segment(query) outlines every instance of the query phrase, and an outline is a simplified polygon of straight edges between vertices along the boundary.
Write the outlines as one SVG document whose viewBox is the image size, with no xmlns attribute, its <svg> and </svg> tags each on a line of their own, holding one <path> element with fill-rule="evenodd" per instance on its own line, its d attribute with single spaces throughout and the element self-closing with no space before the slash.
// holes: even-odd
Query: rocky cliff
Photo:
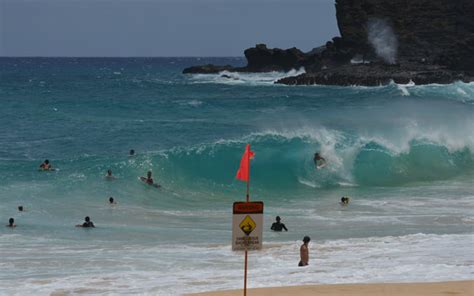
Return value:
<svg viewBox="0 0 474 296">
<path fill-rule="evenodd" d="M 344 43 L 358 53 L 363 54 L 373 53 L 373 46 L 368 39 L 371 22 L 378 20 L 383 21 L 392 28 L 398 42 L 397 59 L 419 61 L 426 63 L 445 65 L 455 69 L 474 69 L 474 56 L 472 52 L 474 48 L 474 0 L 340 0 L 336 0 L 336 14 L 339 30 Z"/>
<path fill-rule="evenodd" d="M 287 71 L 293 68 L 305 67 L 306 73 L 299 76 L 282 79 L 276 83 L 295 84 L 379 85 L 393 81 L 403 83 L 411 80 L 418 84 L 435 83 L 449 83 L 456 80 L 467 81 L 474 81 L 474 0 L 336 0 L 336 17 L 341 37 L 334 38 L 324 45 L 305 54 L 296 48 L 286 49 L 269 49 L 262 44 L 244 51 L 249 65 L 237 68 L 208 65 L 185 69 L 183 73 L 217 73 L 223 70 L 244 72 Z"/>
</svg>

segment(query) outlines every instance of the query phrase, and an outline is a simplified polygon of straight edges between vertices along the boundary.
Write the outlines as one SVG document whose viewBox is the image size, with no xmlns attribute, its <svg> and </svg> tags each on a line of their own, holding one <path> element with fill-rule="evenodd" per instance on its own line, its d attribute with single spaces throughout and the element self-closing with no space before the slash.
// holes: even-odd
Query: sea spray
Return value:
<svg viewBox="0 0 474 296">
<path fill-rule="evenodd" d="M 397 39 L 391 27 L 387 21 L 382 19 L 373 18 L 369 20 L 367 28 L 368 34 L 368 39 L 370 43 L 373 47 L 377 55 L 384 60 L 387 64 L 395 64 L 396 62 L 398 43 Z"/>
</svg>

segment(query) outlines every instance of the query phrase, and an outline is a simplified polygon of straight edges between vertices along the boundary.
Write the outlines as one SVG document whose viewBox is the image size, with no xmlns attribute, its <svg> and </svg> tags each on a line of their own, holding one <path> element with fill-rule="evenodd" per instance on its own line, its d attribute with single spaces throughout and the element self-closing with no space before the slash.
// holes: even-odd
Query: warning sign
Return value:
<svg viewBox="0 0 474 296">
<path fill-rule="evenodd" d="M 232 248 L 234 251 L 245 250 L 256 250 L 261 249 L 262 245 L 263 221 L 263 202 L 235 202 L 233 206 L 233 221 Z"/>
<path fill-rule="evenodd" d="M 241 222 L 239 226 L 244 233 L 248 236 L 256 227 L 256 224 L 248 214 L 242 222 Z"/>
</svg>

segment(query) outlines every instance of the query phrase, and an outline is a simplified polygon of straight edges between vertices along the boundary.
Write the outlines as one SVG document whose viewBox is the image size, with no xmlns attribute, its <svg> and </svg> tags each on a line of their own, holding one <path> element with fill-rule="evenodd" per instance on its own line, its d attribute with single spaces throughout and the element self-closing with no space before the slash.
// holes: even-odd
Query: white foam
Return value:
<svg viewBox="0 0 474 296">
<path fill-rule="evenodd" d="M 37 294 L 48 294 L 56 292 L 71 293 L 98 293 L 127 294 L 131 293 L 171 295 L 222 289 L 236 289 L 241 287 L 243 254 L 232 252 L 229 245 L 162 245 L 152 246 L 127 244 L 112 246 L 90 242 L 75 246 L 69 246 L 63 241 L 56 241 L 56 245 L 44 246 L 25 237 L 23 244 L 5 250 L 1 270 L 9 272 L 0 274 L 3 280 L 2 291 L 10 295 L 24 295 L 34 290 Z M 304 268 L 297 267 L 300 241 L 265 243 L 262 251 L 249 253 L 249 287 L 285 286 L 311 284 L 394 282 L 424 282 L 472 279 L 474 265 L 472 248 L 473 234 L 444 235 L 424 234 L 414 234 L 397 237 L 375 237 L 320 241 L 314 235 L 310 244 L 310 265 Z M 23 278 L 21 286 L 17 284 L 18 278 Z"/>
<path fill-rule="evenodd" d="M 298 182 L 304 185 L 308 186 L 312 188 L 318 188 L 322 187 L 320 185 L 305 179 L 299 178 L 298 177 Z"/>
<path fill-rule="evenodd" d="M 410 96 L 410 92 L 408 91 L 408 87 L 412 87 L 416 85 L 415 84 L 411 79 L 410 82 L 407 84 L 397 84 L 397 87 L 401 92 L 403 96 Z"/>
<path fill-rule="evenodd" d="M 299 69 L 294 69 L 287 72 L 273 72 L 251 73 L 235 72 L 223 71 L 217 74 L 195 74 L 190 76 L 191 81 L 194 83 L 215 83 L 219 84 L 240 85 L 273 85 L 275 81 L 287 77 L 292 76 L 296 76 L 305 73 L 304 67 Z"/>
</svg>

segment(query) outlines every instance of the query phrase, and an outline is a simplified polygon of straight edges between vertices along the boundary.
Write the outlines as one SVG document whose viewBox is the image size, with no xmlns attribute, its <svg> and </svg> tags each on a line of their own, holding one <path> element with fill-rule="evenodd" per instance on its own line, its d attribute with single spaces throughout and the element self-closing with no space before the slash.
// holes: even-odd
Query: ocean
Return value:
<svg viewBox="0 0 474 296">
<path fill-rule="evenodd" d="M 124 59 L 0 58 L 0 222 L 6 225 L 10 217 L 15 218 L 16 228 L 0 227 L 0 295 L 59 295 L 82 294 L 120 295 L 130 294 L 171 295 L 222 289 L 237 289 L 243 287 L 243 253 L 231 251 L 232 203 L 245 200 L 246 184 L 234 178 L 247 142 L 255 153 L 251 169 L 250 200 L 265 202 L 263 249 L 249 254 L 249 287 L 287 286 L 304 284 L 443 281 L 474 279 L 474 84 L 428 85 L 424 86 L 392 84 L 378 87 L 286 86 L 272 84 L 276 79 L 304 72 L 301 68 L 287 73 L 229 74 L 227 78 L 220 75 L 182 75 L 182 69 L 192 65 L 209 63 L 243 65 L 244 58 L 128 58 Z M 298 267 L 300 244 L 305 234 L 311 237 L 309 267 Z M 145 176 L 149 169 L 162 188 L 158 189 L 142 184 L 136 177 Z M 289 232 L 271 232 L 270 227 L 278 214 Z M 326 168 L 316 170 L 313 161 L 314 152 L 320 152 L 327 162 Z M 37 167 L 48 158 L 57 171 L 40 172 Z M 89 215 L 96 229 L 75 228 Z M 350 204 L 343 208 L 339 203 L 341 196 L 350 196 Z M 112 169 L 115 180 L 104 179 L 107 169 Z M 118 202 L 113 207 L 107 203 L 111 195 Z M 136 150 L 136 156 L 128 157 L 129 149 Z"/>
</svg>

